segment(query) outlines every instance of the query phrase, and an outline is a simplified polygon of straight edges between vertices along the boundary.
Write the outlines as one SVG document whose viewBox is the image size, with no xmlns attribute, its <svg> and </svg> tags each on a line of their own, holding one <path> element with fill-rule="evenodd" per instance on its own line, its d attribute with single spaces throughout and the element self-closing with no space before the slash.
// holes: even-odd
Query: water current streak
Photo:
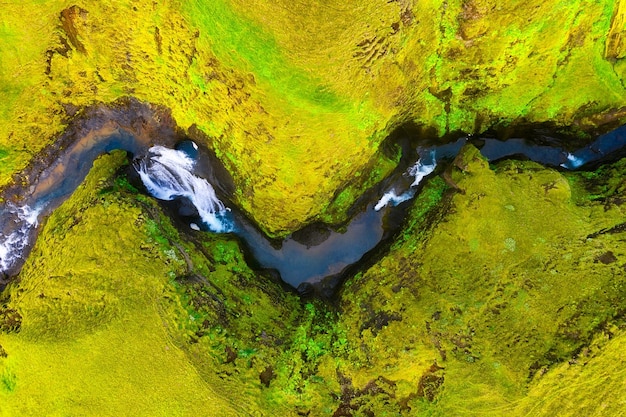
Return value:
<svg viewBox="0 0 626 417">
<path fill-rule="evenodd" d="M 8 202 L 1 210 L 4 228 L 0 232 L 0 271 L 3 273 L 10 271 L 18 264 L 24 261 L 22 258 L 30 241 L 30 237 L 34 232 L 38 224 L 38 217 L 44 207 L 42 206 L 32 208 L 28 206 L 17 206 Z"/>
<path fill-rule="evenodd" d="M 481 154 L 491 162 L 508 157 L 523 156 L 535 162 L 550 166 L 573 170 L 581 167 L 592 162 L 598 161 L 626 147 L 626 125 L 599 137 L 592 144 L 573 153 L 565 151 L 561 148 L 535 144 L 522 138 L 515 138 L 505 141 L 489 138 L 480 138 L 484 143 L 480 150 Z M 415 187 L 419 185 L 423 179 L 434 171 L 439 160 L 454 158 L 465 144 L 473 138 L 469 136 L 444 145 L 417 149 L 418 161 L 406 171 L 406 175 L 415 178 L 410 188 L 399 193 L 394 189 L 387 191 L 375 205 L 375 209 L 379 210 L 388 205 L 397 205 L 410 199 L 415 195 Z"/>
</svg>

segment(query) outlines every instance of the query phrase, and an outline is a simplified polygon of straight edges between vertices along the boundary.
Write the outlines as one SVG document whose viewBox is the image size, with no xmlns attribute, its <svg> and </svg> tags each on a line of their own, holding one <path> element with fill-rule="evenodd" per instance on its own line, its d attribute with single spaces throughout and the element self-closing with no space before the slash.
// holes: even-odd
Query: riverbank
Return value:
<svg viewBox="0 0 626 417">
<path fill-rule="evenodd" d="M 498 160 L 511 157 L 526 158 L 555 167 L 574 169 L 615 159 L 626 152 L 626 127 L 621 127 L 598 138 L 587 146 L 570 152 L 563 148 L 571 143 L 567 137 L 553 137 L 548 133 L 503 141 L 497 138 L 465 136 L 449 143 L 428 146 L 419 139 L 394 135 L 387 140 L 386 147 L 399 155 L 397 168 L 386 178 L 366 191 L 349 210 L 353 216 L 340 225 L 317 223 L 296 231 L 283 240 L 271 240 L 232 201 L 237 191 L 230 176 L 220 161 L 209 149 L 187 140 L 166 111 L 131 99 L 125 99 L 111 107 L 100 104 L 85 111 L 58 140 L 33 159 L 29 167 L 19 175 L 20 181 L 3 190 L 0 221 L 0 270 L 5 277 L 17 276 L 37 236 L 37 226 L 71 194 L 86 176 L 94 160 L 103 153 L 124 149 L 133 159 L 133 167 L 128 173 L 137 187 L 162 200 L 173 201 L 169 206 L 171 215 L 186 217 L 187 226 L 194 230 L 236 234 L 243 242 L 249 263 L 266 270 L 274 270 L 283 281 L 305 294 L 315 293 L 319 296 L 332 297 L 338 285 L 347 277 L 358 272 L 360 264 L 368 264 L 372 252 L 380 253 L 381 245 L 386 247 L 402 226 L 407 204 L 421 188 L 421 184 L 443 161 L 447 165 L 468 143 L 477 143 L 487 160 Z M 450 187 L 457 188 L 445 167 L 444 177 Z M 538 127 L 527 126 L 526 131 L 539 131 Z M 3 277 L 2 284 L 9 282 Z"/>
</svg>

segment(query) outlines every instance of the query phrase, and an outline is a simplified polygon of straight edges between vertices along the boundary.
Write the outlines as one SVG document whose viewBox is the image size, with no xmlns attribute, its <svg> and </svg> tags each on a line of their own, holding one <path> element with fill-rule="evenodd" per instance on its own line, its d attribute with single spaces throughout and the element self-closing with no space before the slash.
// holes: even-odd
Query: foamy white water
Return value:
<svg viewBox="0 0 626 417">
<path fill-rule="evenodd" d="M 567 162 L 561 164 L 560 166 L 567 169 L 575 169 L 581 166 L 587 162 L 582 158 L 577 157 L 573 154 L 571 153 L 567 153 Z"/>
<path fill-rule="evenodd" d="M 136 161 L 136 168 L 144 185 L 152 196 L 159 199 L 170 201 L 177 197 L 185 197 L 195 206 L 203 222 L 214 232 L 233 232 L 233 224 L 224 218 L 229 209 L 217 198 L 214 188 L 204 179 L 193 174 L 194 161 L 184 152 L 159 146 L 155 146 L 149 149 L 147 156 Z"/>
<path fill-rule="evenodd" d="M 18 207 L 10 203 L 4 208 L 5 212 L 2 217 L 8 219 L 18 225 L 10 234 L 6 235 L 0 231 L 0 270 L 5 273 L 15 266 L 17 262 L 22 259 L 24 251 L 30 243 L 31 231 L 36 228 L 38 224 L 38 218 L 44 206 L 33 208 L 26 205 Z"/>
<path fill-rule="evenodd" d="M 437 165 L 435 156 L 435 151 L 431 150 L 423 156 L 412 166 L 408 169 L 407 173 L 415 178 L 410 189 L 398 195 L 394 189 L 384 194 L 374 207 L 377 212 L 389 204 L 396 206 L 414 197 L 415 193 L 414 187 L 420 184 L 423 179 L 434 171 Z"/>
<path fill-rule="evenodd" d="M 385 207 L 389 204 L 396 206 L 412 198 L 415 194 L 414 190 L 411 189 L 399 195 L 396 194 L 395 190 L 392 190 L 384 194 L 374 207 L 375 210 L 378 211 Z"/>
<path fill-rule="evenodd" d="M 412 166 L 409 170 L 409 175 L 414 176 L 414 181 L 410 186 L 414 187 L 420 184 L 423 179 L 434 171 L 437 165 L 436 158 L 436 154 L 434 150 L 431 150 L 428 154 L 420 158 L 415 165 Z"/>
</svg>

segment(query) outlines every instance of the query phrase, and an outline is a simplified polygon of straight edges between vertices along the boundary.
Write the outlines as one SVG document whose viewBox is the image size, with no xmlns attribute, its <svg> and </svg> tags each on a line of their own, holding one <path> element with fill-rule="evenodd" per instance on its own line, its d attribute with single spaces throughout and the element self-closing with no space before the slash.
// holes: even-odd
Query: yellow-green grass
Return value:
<svg viewBox="0 0 626 417">
<path fill-rule="evenodd" d="M 75 109 L 99 101 L 109 102 L 121 96 L 130 95 L 171 108 L 175 119 L 184 130 L 195 123 L 213 138 L 210 144 L 234 174 L 238 187 L 235 199 L 271 232 L 286 231 L 319 214 L 337 188 L 349 178 L 363 170 L 377 150 L 367 139 L 375 133 L 368 121 L 377 118 L 376 114 L 331 93 L 315 77 L 293 68 L 271 44 L 271 35 L 239 18 L 225 5 L 197 16 L 204 19 L 199 31 L 185 21 L 173 4 L 160 5 L 153 9 L 152 3 L 83 4 L 80 9 L 72 9 L 64 27 L 59 13 L 71 4 L 50 2 L 45 4 L 7 5 L 5 13 L 5 53 L 19 59 L 5 61 L 2 84 L 11 95 L 5 103 L 2 141 L 8 163 L 4 165 L 3 183 L 7 182 L 12 174 L 27 163 L 31 155 L 59 134 Z M 256 62 L 245 53 L 256 51 L 263 58 L 262 49 L 239 47 L 243 61 L 221 61 L 223 53 L 236 39 L 238 24 L 250 38 L 247 42 L 267 48 L 268 61 Z M 215 20 L 233 27 L 216 32 Z M 39 17 L 39 25 L 24 21 L 28 16 Z M 12 33 L 14 27 L 30 27 L 28 31 Z M 67 25 L 77 34 L 73 43 Z M 264 72 L 274 68 L 275 78 Z"/>
<path fill-rule="evenodd" d="M 626 405 L 624 399 L 626 363 L 624 359 L 625 337 L 623 330 L 613 327 L 598 335 L 591 346 L 583 351 L 578 357 L 566 363 L 561 364 L 545 375 L 533 382 L 528 395 L 520 402 L 518 407 L 520 416 L 532 415 L 537 416 L 577 416 L 581 415 L 594 416 L 620 415 Z"/>
<path fill-rule="evenodd" d="M 236 242 L 226 237 L 179 233 L 151 200 L 135 192 L 123 178 L 113 179 L 127 157 L 121 152 L 99 159 L 82 186 L 47 220 L 19 281 L 10 285 L 0 304 L 0 412 L 4 415 L 118 415 L 130 412 L 141 415 L 329 415 L 342 408 L 377 415 L 488 415 L 550 413 L 569 399 L 588 410 L 617 408 L 623 396 L 620 367 L 626 249 L 621 230 L 597 234 L 622 223 L 625 215 L 623 173 L 626 160 L 594 172 L 565 175 L 530 162 L 509 161 L 490 167 L 474 149 L 468 146 L 445 177 L 432 180 L 420 194 L 396 243 L 373 266 L 349 279 L 337 300 L 338 312 L 320 302 L 302 303 L 264 275 L 250 271 Z M 604 396 L 601 402 L 570 388 L 573 383 Z M 614 369 L 609 385 L 606 372 L 600 368 Z M 12 318 L 21 315 L 19 332 Z"/>
</svg>

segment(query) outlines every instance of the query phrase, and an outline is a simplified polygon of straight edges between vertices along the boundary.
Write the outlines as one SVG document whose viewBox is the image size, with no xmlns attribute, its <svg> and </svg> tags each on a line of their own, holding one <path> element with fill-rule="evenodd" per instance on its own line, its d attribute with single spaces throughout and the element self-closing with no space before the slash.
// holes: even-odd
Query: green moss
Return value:
<svg viewBox="0 0 626 417">
<path fill-rule="evenodd" d="M 623 406 L 622 398 L 624 394 L 623 378 L 624 368 L 623 356 L 624 342 L 623 329 L 609 328 L 598 334 L 591 345 L 573 359 L 534 379 L 527 397 L 520 402 L 517 415 L 529 415 L 546 416 L 551 415 L 574 416 L 582 414 L 593 415 L 619 415 Z"/>
<path fill-rule="evenodd" d="M 593 202 L 603 203 L 609 206 L 619 201 L 625 190 L 625 185 L 621 175 L 626 167 L 626 160 L 621 160 L 613 164 L 601 167 L 595 171 L 583 172 L 566 175 L 572 186 L 572 193 L 577 202 L 582 205 Z"/>
<path fill-rule="evenodd" d="M 219 387 L 200 378 L 174 341 L 179 331 L 173 325 L 181 314 L 167 277 L 181 269 L 181 265 L 160 245 L 155 245 L 145 231 L 146 217 L 130 197 L 116 193 L 97 193 L 102 189 L 112 185 L 111 176 L 125 160 L 124 152 L 97 160 L 84 185 L 48 219 L 19 281 L 3 295 L 22 317 L 18 331 L 0 334 L 6 357 L 0 360 L 0 373 L 2 381 L 0 415 L 28 415 L 40 412 L 63 415 L 123 414 L 131 410 L 139 415 L 192 415 L 213 414 L 238 415 L 237 408 L 225 394 L 216 392 Z"/>
<path fill-rule="evenodd" d="M 321 221 L 331 224 L 335 223 L 344 218 L 344 215 L 362 193 L 362 190 L 372 187 L 381 181 L 395 169 L 399 161 L 400 154 L 395 159 L 391 159 L 381 153 L 377 153 L 371 160 L 370 163 L 373 167 L 368 166 L 362 171 L 355 172 L 352 178 L 346 182 L 339 193 L 331 200 L 320 217 Z M 367 178 L 361 178 L 367 175 Z"/>
<path fill-rule="evenodd" d="M 403 231 L 386 254 L 366 270 L 349 279 L 338 298 L 337 312 L 321 301 L 302 302 L 269 277 L 250 270 L 237 243 L 226 236 L 178 232 L 151 199 L 141 196 L 114 175 L 126 161 L 123 151 L 99 159 L 83 185 L 48 219 L 19 280 L 3 293 L 0 341 L 0 415 L 27 415 L 37 408 L 60 414 L 118 413 L 129 409 L 148 415 L 244 415 L 258 413 L 327 415 L 351 409 L 354 414 L 397 415 L 525 414 L 535 409 L 549 415 L 562 400 L 545 401 L 558 393 L 591 409 L 596 403 L 582 399 L 561 380 L 584 385 L 596 392 L 621 398 L 617 385 L 611 393 L 590 376 L 577 362 L 600 368 L 620 352 L 621 329 L 625 286 L 623 270 L 626 249 L 619 224 L 623 224 L 623 160 L 594 172 L 562 174 L 530 162 L 506 161 L 491 168 L 474 147 L 466 147 L 450 169 L 426 183 L 411 209 Z M 584 198 L 585 193 L 599 195 L 603 198 Z"/>
<path fill-rule="evenodd" d="M 262 27 L 237 14 L 226 1 L 210 1 L 186 2 L 184 12 L 190 18 L 207 42 L 211 42 L 214 52 L 223 62 L 255 75 L 256 81 L 268 84 L 274 93 L 284 97 L 297 107 L 301 107 L 309 111 L 321 112 L 330 110 L 341 111 L 347 107 L 329 88 L 319 84 L 320 80 L 311 79 L 311 75 L 291 66 L 271 34 Z M 321 109 L 316 111 L 311 108 L 317 106 Z"/>
</svg>

